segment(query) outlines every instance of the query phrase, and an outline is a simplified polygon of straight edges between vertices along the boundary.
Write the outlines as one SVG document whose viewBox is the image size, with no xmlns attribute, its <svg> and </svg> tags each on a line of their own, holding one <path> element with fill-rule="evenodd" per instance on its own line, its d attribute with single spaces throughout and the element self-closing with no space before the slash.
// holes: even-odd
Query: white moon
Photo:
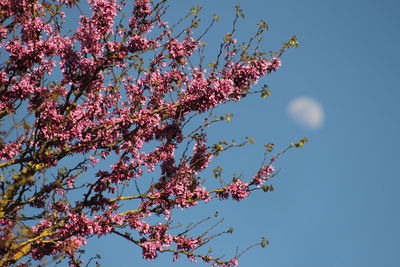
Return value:
<svg viewBox="0 0 400 267">
<path fill-rule="evenodd" d="M 290 102 L 287 107 L 287 111 L 289 116 L 297 123 L 307 128 L 313 129 L 317 129 L 321 127 L 324 121 L 324 111 L 322 105 L 317 101 L 311 98 L 307 97 L 298 97 Z"/>
</svg>

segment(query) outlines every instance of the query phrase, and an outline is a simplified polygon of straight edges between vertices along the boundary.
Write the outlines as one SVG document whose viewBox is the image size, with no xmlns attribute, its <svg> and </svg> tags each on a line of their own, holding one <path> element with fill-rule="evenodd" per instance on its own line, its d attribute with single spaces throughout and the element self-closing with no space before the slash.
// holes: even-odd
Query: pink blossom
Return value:
<svg viewBox="0 0 400 267">
<path fill-rule="evenodd" d="M 247 197 L 248 197 L 249 193 L 249 187 L 248 189 L 249 184 L 248 183 L 244 183 L 238 179 L 237 181 L 225 187 L 226 192 L 230 193 L 232 197 L 232 199 L 239 201 Z"/>
<path fill-rule="evenodd" d="M 157 242 L 152 242 L 146 241 L 141 244 L 143 257 L 144 259 L 151 260 L 155 259 L 157 256 L 157 251 L 162 251 L 162 248 L 160 243 L 156 241 Z"/>
<path fill-rule="evenodd" d="M 270 178 L 272 173 L 273 173 L 275 169 L 274 168 L 272 165 L 265 165 L 260 169 L 254 177 L 253 180 L 254 183 L 258 185 L 263 184 L 266 180 Z"/>
<path fill-rule="evenodd" d="M 16 156 L 19 152 L 21 148 L 21 143 L 19 142 L 13 142 L 8 144 L 3 145 L 5 144 L 0 143 L 0 161 L 5 160 L 9 160 Z"/>
<path fill-rule="evenodd" d="M 194 149 L 194 152 L 191 161 L 191 167 L 196 171 L 200 171 L 206 168 L 208 165 L 212 157 L 210 152 L 207 150 L 205 142 L 202 140 L 198 140 L 195 145 L 193 151 Z"/>
<path fill-rule="evenodd" d="M 7 37 L 8 32 L 6 28 L 0 26 L 0 40 L 8 38 Z M 1 44 L 0 46 L 1 48 Z"/>
<path fill-rule="evenodd" d="M 194 238 L 187 238 L 184 236 L 179 236 L 174 238 L 174 241 L 177 245 L 177 249 L 179 250 L 190 251 L 195 249 L 201 242 L 202 241 Z"/>
<path fill-rule="evenodd" d="M 135 2 L 134 9 L 138 16 L 146 16 L 150 15 L 151 11 L 150 1 L 148 0 L 136 0 Z"/>
<path fill-rule="evenodd" d="M 130 40 L 128 44 L 128 51 L 132 53 L 137 53 L 135 52 L 143 51 L 149 48 L 149 42 L 147 38 L 139 36 L 140 35 L 135 35 L 131 37 L 130 36 Z"/>
</svg>

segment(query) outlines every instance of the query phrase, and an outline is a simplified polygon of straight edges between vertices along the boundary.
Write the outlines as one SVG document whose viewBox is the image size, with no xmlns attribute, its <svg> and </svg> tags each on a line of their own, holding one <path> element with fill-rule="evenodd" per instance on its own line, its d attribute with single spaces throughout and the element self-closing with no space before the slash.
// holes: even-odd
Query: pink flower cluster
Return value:
<svg viewBox="0 0 400 267">
<path fill-rule="evenodd" d="M 194 171 L 201 171 L 205 169 L 208 165 L 211 160 L 212 156 L 210 152 L 207 150 L 206 143 L 204 138 L 199 138 L 194 146 L 193 153 L 190 164 Z"/>
<path fill-rule="evenodd" d="M 6 28 L 0 26 L 0 42 L 2 39 L 6 39 L 8 34 L 8 32 Z M 1 49 L 1 45 L 0 43 L 0 47 Z"/>
<path fill-rule="evenodd" d="M 143 252 L 142 251 L 143 257 L 144 259 L 151 260 L 155 259 L 157 256 L 157 251 L 162 251 L 162 248 L 160 242 L 156 241 L 146 241 L 148 242 L 143 242 L 141 245 Z"/>
<path fill-rule="evenodd" d="M 188 36 L 184 39 L 182 43 L 176 40 L 171 40 L 168 47 L 171 58 L 175 59 L 179 59 L 185 57 L 191 56 L 195 50 L 199 42 L 194 40 L 191 35 L 186 35 Z"/>
<path fill-rule="evenodd" d="M 210 194 L 206 190 L 196 179 L 194 170 L 189 169 L 189 166 L 184 166 L 172 173 L 172 177 L 165 177 L 156 185 L 155 190 L 151 194 L 151 199 L 142 203 L 142 208 L 147 207 L 156 206 L 160 207 L 164 214 L 169 214 L 166 212 L 176 206 L 180 208 L 186 208 L 197 205 L 199 200 L 206 202 L 210 200 Z"/>
<path fill-rule="evenodd" d="M 231 194 L 232 199 L 239 201 L 249 196 L 250 191 L 249 190 L 249 184 L 243 182 L 238 179 L 233 183 L 225 187 L 223 191 L 218 193 L 219 198 L 222 199 L 227 199 Z"/>
<path fill-rule="evenodd" d="M 5 144 L 1 144 L 0 142 L 0 161 L 7 160 L 9 160 L 13 158 L 17 155 L 19 154 L 21 147 L 21 143 L 19 142 L 11 142 L 13 143 Z"/>
<path fill-rule="evenodd" d="M 149 16 L 151 12 L 150 0 L 136 0 L 135 2 L 134 9 L 137 13 L 143 16 Z"/>
<path fill-rule="evenodd" d="M 195 249 L 198 245 L 202 243 L 203 239 L 202 241 L 201 238 L 188 238 L 182 235 L 183 236 L 178 236 L 174 238 L 174 241 L 177 245 L 177 249 L 179 250 L 190 251 Z"/>
<path fill-rule="evenodd" d="M 272 173 L 273 173 L 275 169 L 274 168 L 271 164 L 267 165 L 264 165 L 257 173 L 254 177 L 252 182 L 258 185 L 259 185 L 263 184 L 266 180 L 270 178 Z"/>
</svg>

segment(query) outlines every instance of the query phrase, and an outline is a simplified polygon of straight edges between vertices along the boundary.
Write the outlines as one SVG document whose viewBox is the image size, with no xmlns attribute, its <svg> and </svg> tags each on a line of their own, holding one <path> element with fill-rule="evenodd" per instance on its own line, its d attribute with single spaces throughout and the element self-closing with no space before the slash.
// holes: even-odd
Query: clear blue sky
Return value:
<svg viewBox="0 0 400 267">
<path fill-rule="evenodd" d="M 399 157 L 400 145 L 400 84 L 400 54 L 398 49 L 400 42 L 400 2 L 396 0 L 369 1 L 353 0 L 296 0 L 276 1 L 246 0 L 241 3 L 246 15 L 239 25 L 239 39 L 246 40 L 259 19 L 263 19 L 271 26 L 264 43 L 266 50 L 276 49 L 294 33 L 300 40 L 300 48 L 288 51 L 283 58 L 283 68 L 266 79 L 272 93 L 267 100 L 256 97 L 219 109 L 220 113 L 235 113 L 232 124 L 215 127 L 211 132 L 211 139 L 242 140 L 246 135 L 256 138 L 256 144 L 228 155 L 220 163 L 231 172 L 251 175 L 258 166 L 262 157 L 262 144 L 272 142 L 282 149 L 290 142 L 306 136 L 311 140 L 303 149 L 290 151 L 276 163 L 282 172 L 272 182 L 276 190 L 272 193 L 257 193 L 242 202 L 215 202 L 182 214 L 182 220 L 201 218 L 213 214 L 217 209 L 224 218 L 224 229 L 232 225 L 236 231 L 231 236 L 217 240 L 213 245 L 217 254 L 234 255 L 237 244 L 241 249 L 265 236 L 272 242 L 266 249 L 258 248 L 251 250 L 240 259 L 241 266 L 306 267 L 400 267 L 400 193 Z M 140 249 L 119 239 L 101 238 L 89 247 L 89 253 L 102 253 L 102 266 L 206 266 L 202 263 L 192 264 L 183 259 L 173 265 L 170 255 L 150 262 L 142 260 Z M 179 18 L 193 4 L 205 5 L 204 14 L 211 18 L 213 12 L 221 16 L 221 21 L 206 38 L 210 43 L 209 54 L 215 53 L 215 45 L 229 29 L 236 2 L 227 0 L 201 1 L 180 0 L 171 2 L 170 18 Z M 288 116 L 286 110 L 288 102 L 300 96 L 312 97 L 321 103 L 325 111 L 325 121 L 321 129 L 309 130 L 298 126 Z"/>
</svg>

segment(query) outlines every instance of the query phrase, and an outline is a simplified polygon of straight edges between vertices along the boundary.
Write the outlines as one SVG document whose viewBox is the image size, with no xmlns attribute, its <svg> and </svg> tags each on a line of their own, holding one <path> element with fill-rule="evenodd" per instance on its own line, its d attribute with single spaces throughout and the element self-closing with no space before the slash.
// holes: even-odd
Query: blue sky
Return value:
<svg viewBox="0 0 400 267">
<path fill-rule="evenodd" d="M 264 43 L 266 51 L 277 49 L 295 33 L 300 41 L 300 47 L 291 49 L 282 57 L 283 67 L 266 79 L 272 94 L 268 99 L 251 97 L 237 104 L 229 104 L 218 110 L 220 114 L 231 113 L 235 115 L 232 123 L 218 126 L 210 130 L 210 139 L 242 140 L 246 136 L 253 136 L 257 143 L 226 155 L 219 161 L 228 172 L 251 175 L 259 165 L 262 158 L 262 144 L 275 142 L 277 149 L 283 149 L 291 142 L 305 136 L 311 141 L 303 148 L 286 154 L 276 164 L 282 171 L 272 182 L 276 190 L 272 193 L 257 193 L 242 202 L 214 202 L 177 215 L 183 221 L 200 219 L 218 211 L 225 219 L 222 229 L 234 226 L 234 234 L 217 240 L 212 245 L 218 255 L 233 256 L 237 246 L 244 248 L 265 235 L 271 241 L 270 247 L 252 249 L 240 259 L 241 266 L 308 267 L 370 267 L 374 266 L 397 267 L 400 263 L 400 231 L 399 196 L 400 176 L 398 172 L 400 144 L 400 84 L 400 53 L 398 48 L 400 41 L 400 2 L 396 0 L 368 1 L 322 0 L 296 0 L 274 1 L 248 0 L 241 3 L 246 15 L 239 23 L 237 39 L 246 40 L 255 29 L 255 25 L 261 18 L 271 26 Z M 141 250 L 119 239 L 101 238 L 88 248 L 91 254 L 102 253 L 102 266 L 206 266 L 202 263 L 192 264 L 183 259 L 173 265 L 169 254 L 151 262 L 141 260 Z M 219 24 L 210 32 L 206 39 L 210 44 L 208 51 L 212 56 L 220 39 L 229 31 L 236 1 L 223 0 L 205 1 L 171 0 L 170 19 L 178 19 L 194 4 L 204 5 L 204 16 L 211 18 L 213 13 L 221 17 Z M 325 121 L 319 129 L 307 129 L 296 124 L 287 114 L 287 103 L 300 96 L 312 97 L 324 107 Z"/>
</svg>

